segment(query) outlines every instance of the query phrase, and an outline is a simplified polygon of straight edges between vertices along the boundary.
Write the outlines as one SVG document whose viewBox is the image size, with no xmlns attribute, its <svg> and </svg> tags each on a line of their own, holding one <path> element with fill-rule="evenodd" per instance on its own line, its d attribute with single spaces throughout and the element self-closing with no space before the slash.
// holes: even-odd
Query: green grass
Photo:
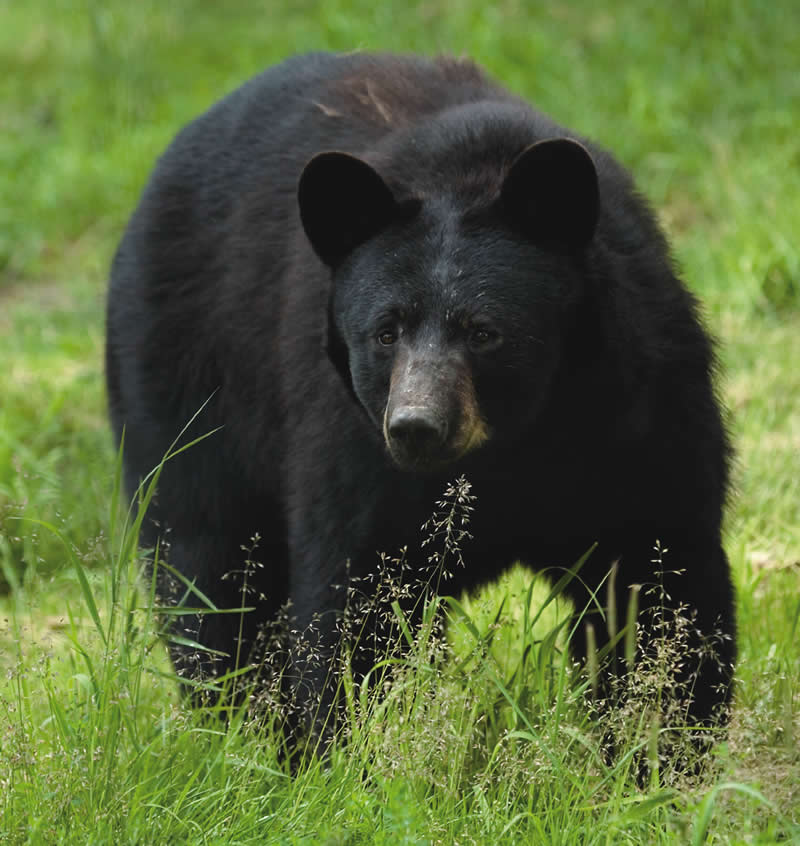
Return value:
<svg viewBox="0 0 800 846">
<path fill-rule="evenodd" d="M 794 0 L 688 0 L 677 7 L 655 2 L 429 0 L 399 4 L 336 0 L 319 8 L 302 0 L 281 4 L 253 0 L 104 2 L 0 3 L 0 475 L 0 772 L 0 843 L 146 843 L 788 843 L 800 839 L 800 342 L 800 86 L 796 55 L 800 10 Z M 471 54 L 505 82 L 565 123 L 603 142 L 631 167 L 669 232 L 686 279 L 705 301 L 708 324 L 721 341 L 722 391 L 739 459 L 726 536 L 738 590 L 741 653 L 735 713 L 729 740 L 716 748 L 719 770 L 700 783 L 652 784 L 639 791 L 622 764 L 611 768 L 597 757 L 598 739 L 547 636 L 562 618 L 550 606 L 531 633 L 524 624 L 548 594 L 542 578 L 527 603 L 528 579 L 519 571 L 464 606 L 469 618 L 452 631 L 453 655 L 433 674 L 423 644 L 381 708 L 356 714 L 352 742 L 292 780 L 283 773 L 273 735 L 236 717 L 229 728 L 182 709 L 152 618 L 147 583 L 135 581 L 136 562 L 119 547 L 124 534 L 112 507 L 115 462 L 105 418 L 102 372 L 104 286 L 110 255 L 154 160 L 180 125 L 253 73 L 286 55 L 308 49 L 358 47 Z M 490 658 L 469 658 L 491 636 Z"/>
</svg>

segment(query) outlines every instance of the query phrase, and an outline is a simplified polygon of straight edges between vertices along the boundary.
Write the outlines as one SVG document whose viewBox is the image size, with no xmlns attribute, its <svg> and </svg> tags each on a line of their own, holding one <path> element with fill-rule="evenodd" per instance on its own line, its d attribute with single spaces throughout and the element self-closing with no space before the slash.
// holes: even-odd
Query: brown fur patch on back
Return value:
<svg viewBox="0 0 800 846">
<path fill-rule="evenodd" d="M 444 56 L 433 59 L 432 64 L 421 65 L 415 60 L 399 57 L 392 63 L 368 62 L 360 73 L 333 82 L 330 90 L 334 104 L 316 104 L 331 116 L 351 115 L 356 118 L 394 128 L 401 127 L 416 119 L 439 110 L 443 101 L 442 92 L 461 85 L 472 85 L 489 82 L 482 70 L 469 59 Z"/>
<path fill-rule="evenodd" d="M 369 78 L 364 81 L 365 94 L 361 94 L 355 93 L 366 107 L 374 107 L 375 109 L 387 125 L 392 125 L 391 113 L 387 105 L 383 103 L 373 83 Z"/>
<path fill-rule="evenodd" d="M 340 117 L 342 116 L 341 112 L 322 103 L 314 101 L 314 105 L 328 117 Z"/>
</svg>

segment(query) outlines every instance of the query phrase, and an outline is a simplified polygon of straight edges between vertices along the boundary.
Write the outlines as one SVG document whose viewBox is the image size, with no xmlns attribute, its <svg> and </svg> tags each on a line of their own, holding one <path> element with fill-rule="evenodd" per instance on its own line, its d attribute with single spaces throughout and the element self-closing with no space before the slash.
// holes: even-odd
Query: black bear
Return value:
<svg viewBox="0 0 800 846">
<path fill-rule="evenodd" d="M 665 602 L 692 617 L 690 715 L 706 723 L 728 704 L 736 644 L 732 585 L 720 529 L 728 484 L 729 446 L 713 389 L 713 348 L 698 319 L 696 303 L 674 272 L 665 239 L 624 169 L 603 149 L 560 126 L 493 82 L 471 61 L 360 53 L 314 54 L 292 58 L 252 79 L 183 129 L 160 159 L 113 259 L 108 307 L 107 374 L 111 419 L 118 440 L 124 430 L 125 483 L 132 494 L 191 420 L 183 439 L 214 433 L 164 464 L 142 542 L 150 547 L 161 537 L 168 561 L 221 609 L 240 606 L 240 581 L 223 577 L 241 571 L 251 537 L 260 536 L 255 557 L 264 565 L 249 575 L 257 609 L 243 616 L 219 614 L 180 621 L 211 653 L 200 653 L 197 670 L 204 675 L 226 673 L 287 602 L 296 631 L 315 624 L 322 656 L 335 653 L 348 579 L 375 571 L 379 554 L 413 545 L 447 481 L 464 475 L 477 498 L 463 561 L 446 589 L 452 594 L 488 583 L 517 560 L 531 567 L 570 566 L 595 543 L 594 551 L 566 590 L 580 610 L 605 601 L 609 568 L 616 562 L 616 607 L 624 609 L 631 584 L 663 580 L 660 596 L 641 590 L 640 605 Z M 327 696 L 331 675 L 322 660 L 304 669 L 309 698 Z M 172 654 L 181 673 L 191 672 L 189 648 L 175 645 Z M 668 548 L 660 577 L 655 574 L 654 543 Z M 717 660 L 704 659 L 701 642 L 716 637 Z M 573 652 L 585 658 L 585 639 L 574 637 Z M 595 625 L 599 647 L 608 640 L 607 626 Z"/>
</svg>

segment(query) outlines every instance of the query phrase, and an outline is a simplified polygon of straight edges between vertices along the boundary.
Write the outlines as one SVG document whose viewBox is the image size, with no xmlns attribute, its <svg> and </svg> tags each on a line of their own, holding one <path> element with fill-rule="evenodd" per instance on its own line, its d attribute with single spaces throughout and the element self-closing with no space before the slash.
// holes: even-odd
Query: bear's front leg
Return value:
<svg viewBox="0 0 800 846">
<path fill-rule="evenodd" d="M 289 656 L 285 673 L 285 703 L 291 715 L 289 722 L 290 743 L 295 747 L 293 755 L 306 750 L 317 752 L 324 751 L 345 721 L 345 681 L 379 687 L 388 666 L 383 659 L 401 656 L 409 646 L 397 615 L 402 616 L 406 631 L 417 631 L 430 589 L 418 570 L 408 563 L 403 555 L 392 557 L 375 553 L 365 553 L 343 562 L 309 558 L 292 568 Z"/>
<path fill-rule="evenodd" d="M 323 751 L 331 741 L 340 722 L 341 691 L 343 654 L 342 625 L 345 611 L 347 590 L 347 567 L 326 567 L 318 558 L 309 556 L 301 563 L 294 563 L 290 575 L 290 593 L 286 642 L 287 655 L 283 672 L 283 694 L 288 740 L 294 756 L 305 747 L 311 752 Z"/>
<path fill-rule="evenodd" d="M 599 670 L 595 694 L 604 711 L 609 707 L 623 710 L 629 720 L 637 718 L 650 709 L 664 727 L 708 728 L 726 721 L 732 692 L 733 671 L 736 654 L 733 591 L 727 558 L 718 541 L 704 541 L 690 534 L 672 534 L 670 543 L 640 541 L 619 546 L 621 553 L 616 560 L 603 559 L 600 552 L 613 546 L 601 543 L 583 574 L 590 589 L 574 584 L 569 587 L 579 611 L 588 606 L 587 623 L 593 629 L 590 638 L 577 633 L 572 648 L 578 657 Z M 631 620 L 635 611 L 635 632 L 624 631 Z M 610 640 L 616 637 L 616 647 L 608 649 Z"/>
</svg>

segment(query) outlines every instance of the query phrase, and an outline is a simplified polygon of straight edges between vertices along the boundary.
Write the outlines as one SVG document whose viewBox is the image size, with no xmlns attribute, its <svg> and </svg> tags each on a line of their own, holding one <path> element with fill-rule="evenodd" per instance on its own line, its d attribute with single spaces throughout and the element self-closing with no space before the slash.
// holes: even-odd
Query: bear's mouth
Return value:
<svg viewBox="0 0 800 846">
<path fill-rule="evenodd" d="M 438 426 L 431 415 L 424 415 L 404 421 L 401 425 L 396 422 L 390 426 L 388 410 L 384 415 L 383 428 L 384 440 L 391 458 L 399 468 L 410 472 L 427 473 L 447 468 L 489 440 L 489 429 L 485 422 L 478 416 L 460 420 L 452 437 L 447 437 L 448 427 L 441 422 Z M 413 417 L 410 411 L 407 417 Z"/>
</svg>

